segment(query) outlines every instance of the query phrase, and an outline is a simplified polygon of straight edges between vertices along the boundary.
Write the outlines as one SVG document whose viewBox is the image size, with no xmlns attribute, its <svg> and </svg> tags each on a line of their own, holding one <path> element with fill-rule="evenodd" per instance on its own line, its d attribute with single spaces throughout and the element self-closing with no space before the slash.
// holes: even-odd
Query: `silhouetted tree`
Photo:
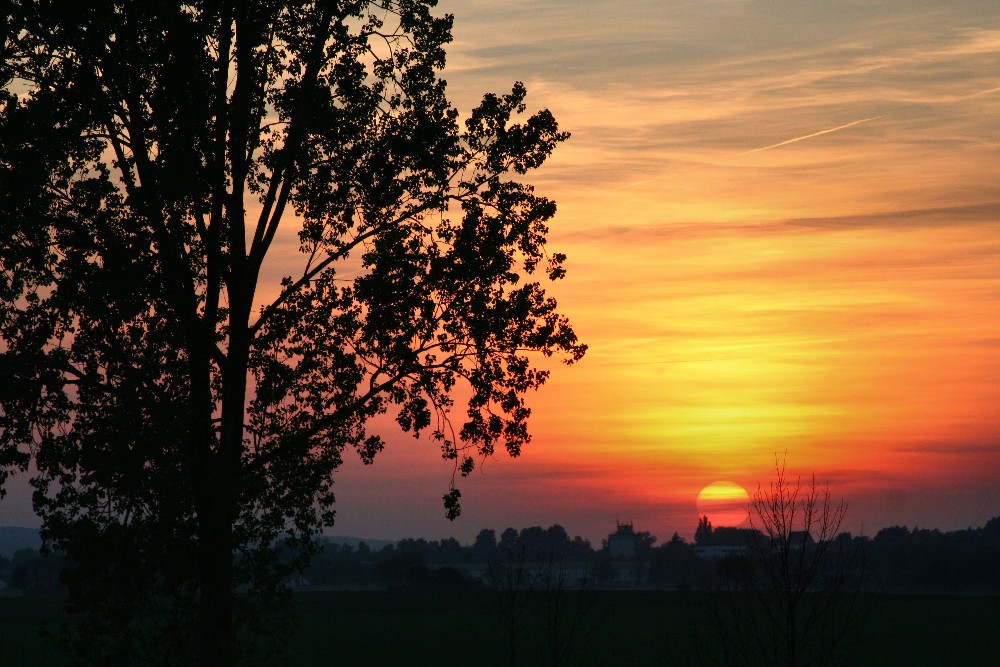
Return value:
<svg viewBox="0 0 1000 667">
<path fill-rule="evenodd" d="M 461 544 L 454 538 L 445 538 L 440 541 L 439 545 L 438 556 L 434 560 L 435 563 L 443 564 L 446 563 L 453 564 L 462 562 L 463 558 L 463 552 Z"/>
<path fill-rule="evenodd" d="M 564 256 L 546 251 L 547 224 L 556 207 L 521 179 L 566 138 L 546 110 L 518 122 L 526 107 L 520 82 L 506 95 L 486 95 L 461 128 L 440 76 L 452 19 L 431 17 L 432 0 L 206 0 L 198 2 L 11 0 L 0 28 L 0 210 L 4 211 L 0 271 L 0 475 L 36 463 L 35 500 L 47 544 L 62 548 L 76 563 L 74 599 L 82 608 L 115 594 L 115 567 L 141 577 L 124 595 L 142 594 L 122 608 L 122 632 L 142 635 L 131 623 L 145 610 L 196 636 L 201 665 L 224 666 L 234 663 L 236 620 L 242 608 L 273 609 L 281 577 L 309 559 L 314 535 L 333 522 L 332 474 L 349 448 L 370 464 L 384 445 L 369 420 L 388 412 L 405 432 L 429 433 L 463 476 L 499 445 L 515 456 L 529 439 L 524 394 L 548 378 L 527 356 L 527 350 L 577 360 L 585 351 L 536 278 L 561 278 Z M 268 283 L 267 257 L 294 237 L 302 262 L 279 282 Z M 453 390 L 461 382 L 469 400 L 453 426 Z M 453 480 L 444 498 L 448 517 L 459 515 L 459 494 Z M 295 559 L 277 558 L 276 542 Z"/>
<path fill-rule="evenodd" d="M 1000 590 L 1000 570 L 995 566 L 1000 560 L 1000 541 L 997 537 L 998 519 L 991 519 L 981 529 L 970 528 L 946 533 L 915 527 L 911 530 L 905 526 L 890 526 L 877 532 L 868 549 L 873 572 L 883 587 L 895 591 L 930 591 L 947 592 L 970 591 L 984 592 Z"/>
<path fill-rule="evenodd" d="M 480 562 L 487 562 L 496 558 L 497 554 L 497 542 L 495 529 L 483 529 L 478 533 L 472 548 L 472 560 Z"/>
<path fill-rule="evenodd" d="M 517 530 L 512 527 L 508 527 L 501 534 L 498 546 L 501 552 L 501 556 L 505 556 L 516 551 L 518 547 L 518 542 L 519 534 Z"/>
<path fill-rule="evenodd" d="M 746 539 L 737 551 L 718 563 L 718 584 L 709 597 L 710 628 L 714 638 L 701 644 L 703 662 L 748 665 L 832 665 L 850 661 L 850 652 L 870 597 L 863 589 L 867 573 L 864 553 L 855 543 L 836 539 L 847 509 L 846 502 L 833 503 L 829 491 L 820 487 L 813 476 L 807 483 L 788 478 L 783 460 L 776 463 L 776 477 L 766 488 L 759 486 L 750 503 L 750 522 L 752 531 L 742 532 Z"/>
<path fill-rule="evenodd" d="M 658 586 L 667 586 L 687 589 L 691 587 L 708 565 L 707 559 L 701 558 L 696 554 L 694 545 L 686 542 L 676 531 L 669 541 L 652 550 L 649 575 L 650 582 Z"/>
<path fill-rule="evenodd" d="M 636 547 L 636 553 L 635 558 L 639 560 L 648 560 L 651 556 L 653 547 L 657 541 L 657 537 L 648 531 L 639 531 L 635 533 Z"/>
<path fill-rule="evenodd" d="M 707 516 L 703 516 L 699 521 L 694 536 L 695 544 L 701 546 L 707 546 L 711 544 L 713 530 L 712 525 Z"/>
</svg>

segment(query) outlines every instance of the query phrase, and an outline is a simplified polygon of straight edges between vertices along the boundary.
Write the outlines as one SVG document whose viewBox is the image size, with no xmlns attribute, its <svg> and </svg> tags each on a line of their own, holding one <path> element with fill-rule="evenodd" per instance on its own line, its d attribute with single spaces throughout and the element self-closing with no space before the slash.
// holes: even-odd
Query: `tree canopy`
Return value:
<svg viewBox="0 0 1000 667">
<path fill-rule="evenodd" d="M 198 603 L 189 621 L 200 628 L 201 664 L 231 665 L 240 603 L 233 590 L 267 591 L 293 563 L 276 560 L 272 546 L 281 538 L 307 558 L 314 534 L 333 523 L 333 476 L 348 449 L 370 464 L 385 444 L 370 420 L 389 414 L 402 430 L 430 436 L 462 476 L 500 446 L 515 457 L 530 438 L 525 394 L 548 379 L 540 356 L 576 361 L 586 351 L 542 283 L 563 277 L 565 256 L 546 250 L 547 225 L 556 207 L 522 178 L 567 138 L 547 109 L 527 116 L 523 84 L 502 95 L 487 94 L 463 121 L 447 98 L 442 72 L 453 18 L 432 16 L 433 0 L 205 0 L 181 3 L 164 0 L 13 0 L 2 33 L 0 113 L 0 277 L 0 475 L 35 464 L 35 503 L 47 542 L 75 559 L 76 602 L 86 608 L 130 573 L 116 609 L 127 627 L 168 590 Z M 299 260 L 276 285 L 262 283 L 265 260 L 288 238 L 298 243 Z M 448 517 L 459 515 L 454 475 L 444 498 Z"/>
</svg>

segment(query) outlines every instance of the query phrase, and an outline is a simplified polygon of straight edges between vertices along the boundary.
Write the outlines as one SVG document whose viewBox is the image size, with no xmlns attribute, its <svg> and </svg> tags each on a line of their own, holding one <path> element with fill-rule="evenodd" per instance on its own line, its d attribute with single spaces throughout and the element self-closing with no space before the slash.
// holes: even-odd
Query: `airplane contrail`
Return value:
<svg viewBox="0 0 1000 667">
<path fill-rule="evenodd" d="M 754 149 L 740 153 L 743 155 L 771 149 L 818 136 L 842 130 L 855 125 L 883 118 L 886 116 L 884 115 L 867 118 L 855 121 L 836 127 L 819 131 L 809 134 L 787 140 L 774 144 Z"/>
</svg>

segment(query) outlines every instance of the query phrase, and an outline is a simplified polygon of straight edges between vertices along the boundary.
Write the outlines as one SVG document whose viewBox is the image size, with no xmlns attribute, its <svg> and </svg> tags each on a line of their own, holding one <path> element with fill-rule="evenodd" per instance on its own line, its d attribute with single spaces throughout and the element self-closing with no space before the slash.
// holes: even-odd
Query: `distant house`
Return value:
<svg viewBox="0 0 1000 667">
<path fill-rule="evenodd" d="M 609 555 L 613 558 L 629 559 L 633 558 L 636 554 L 638 543 L 638 538 L 634 531 L 632 522 L 617 522 L 616 532 L 609 535 L 608 540 Z"/>
<path fill-rule="evenodd" d="M 813 546 L 815 542 L 811 534 L 808 530 L 803 531 L 790 531 L 788 535 L 788 541 L 790 549 L 798 549 L 800 550 L 808 546 Z"/>
</svg>

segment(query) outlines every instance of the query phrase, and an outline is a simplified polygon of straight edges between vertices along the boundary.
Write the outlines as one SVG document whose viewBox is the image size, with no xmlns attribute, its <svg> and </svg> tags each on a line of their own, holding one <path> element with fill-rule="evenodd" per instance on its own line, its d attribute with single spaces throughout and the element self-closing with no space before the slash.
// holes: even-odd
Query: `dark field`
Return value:
<svg viewBox="0 0 1000 667">
<path fill-rule="evenodd" d="M 336 591 L 297 593 L 294 601 L 300 617 L 288 648 L 285 665 L 503 665 L 506 644 L 493 592 Z M 558 646 L 570 650 L 568 665 L 694 665 L 698 663 L 691 648 L 692 633 L 704 600 L 702 594 L 668 591 L 607 591 L 594 593 L 564 592 L 557 613 L 568 636 Z M 986 666 L 1000 665 L 996 637 L 1000 635 L 1000 596 L 888 595 L 876 597 L 861 642 L 862 649 L 850 663 L 857 666 L 904 667 L 941 665 Z M 7 667 L 64 665 L 65 661 L 38 632 L 44 625 L 55 630 L 61 619 L 60 599 L 0 597 L 0 665 Z M 528 613 L 534 615 L 534 629 L 518 634 L 525 665 L 533 664 L 543 635 L 540 629 L 547 616 L 544 599 L 534 598 Z M 581 619 L 574 630 L 567 630 L 574 613 Z"/>
</svg>

